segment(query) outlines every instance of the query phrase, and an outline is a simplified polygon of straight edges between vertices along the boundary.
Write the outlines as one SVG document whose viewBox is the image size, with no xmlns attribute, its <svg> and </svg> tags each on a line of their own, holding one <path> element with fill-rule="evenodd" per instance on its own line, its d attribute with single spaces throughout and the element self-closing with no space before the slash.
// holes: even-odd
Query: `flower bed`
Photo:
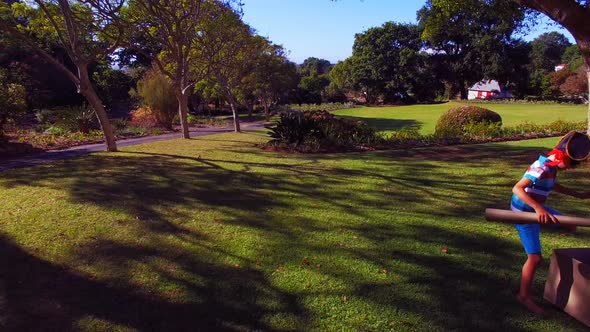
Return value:
<svg viewBox="0 0 590 332">
<path fill-rule="evenodd" d="M 61 131 L 57 130 L 53 131 L 38 132 L 32 129 L 18 129 L 6 133 L 6 141 L 0 144 L 0 157 L 12 157 L 19 156 L 41 151 L 66 149 L 71 147 L 89 144 L 103 143 L 104 139 L 102 131 L 98 130 L 92 130 L 87 133 Z M 167 132 L 159 129 L 147 129 L 139 127 L 129 127 L 115 129 L 115 135 L 116 139 L 134 138 L 153 135 L 159 135 Z"/>
</svg>

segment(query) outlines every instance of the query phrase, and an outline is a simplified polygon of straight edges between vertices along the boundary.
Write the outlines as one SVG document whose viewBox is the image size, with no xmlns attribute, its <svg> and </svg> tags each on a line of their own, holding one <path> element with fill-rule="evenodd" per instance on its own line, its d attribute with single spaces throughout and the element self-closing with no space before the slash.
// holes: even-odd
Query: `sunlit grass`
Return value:
<svg viewBox="0 0 590 332">
<path fill-rule="evenodd" d="M 433 133 L 438 119 L 444 112 L 453 107 L 464 105 L 464 103 L 452 102 L 428 105 L 419 105 L 388 107 L 365 107 L 342 110 L 333 113 L 337 115 L 362 119 L 379 130 L 387 132 L 400 129 L 404 127 L 411 126 L 419 128 L 422 134 L 429 134 Z M 573 122 L 586 120 L 588 114 L 586 105 L 551 104 L 511 104 L 489 103 L 482 104 L 470 103 L 470 105 L 475 105 L 490 109 L 500 114 L 502 118 L 504 126 L 513 126 L 527 121 L 539 124 L 547 124 L 557 120 L 561 120 Z"/>
<path fill-rule="evenodd" d="M 513 226 L 483 221 L 485 207 L 508 208 L 511 188 L 537 154 L 554 145 L 554 139 L 418 150 L 322 155 L 289 155 L 260 150 L 255 145 L 268 139 L 263 133 L 239 134 L 232 133 L 189 140 L 176 140 L 130 147 L 119 153 L 103 153 L 0 174 L 0 254 L 2 258 L 0 286 L 0 323 L 10 330 L 40 329 L 123 330 L 324 330 L 339 331 L 429 330 L 562 331 L 582 329 L 581 325 L 563 313 L 550 309 L 549 319 L 539 320 L 524 310 L 512 299 L 524 255 Z M 562 236 L 557 232 L 543 234 L 544 254 L 547 258 L 553 248 L 586 247 L 590 233 L 583 229 L 572 236 Z M 551 198 L 555 206 L 568 214 L 585 215 L 588 203 L 556 196 Z M 582 188 L 590 186 L 586 168 L 559 175 L 565 183 Z M 541 293 L 547 268 L 543 266 L 534 288 Z"/>
</svg>

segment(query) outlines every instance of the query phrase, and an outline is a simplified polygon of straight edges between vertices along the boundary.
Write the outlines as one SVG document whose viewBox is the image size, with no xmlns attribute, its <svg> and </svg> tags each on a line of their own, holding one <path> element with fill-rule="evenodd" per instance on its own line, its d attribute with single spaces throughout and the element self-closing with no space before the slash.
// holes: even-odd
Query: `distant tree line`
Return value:
<svg viewBox="0 0 590 332">
<path fill-rule="evenodd" d="M 494 13 L 484 6 L 477 10 L 464 13 L 451 22 L 447 19 L 432 23 L 439 18 L 436 9 L 427 4 L 418 13 L 419 24 L 407 24 L 389 22 L 356 35 L 351 57 L 334 65 L 323 82 L 314 86 L 324 88 L 308 95 L 321 96 L 323 101 L 335 101 L 344 98 L 369 103 L 411 103 L 453 99 L 465 99 L 470 86 L 482 80 L 494 79 L 507 87 L 515 97 L 537 100 L 588 100 L 588 90 L 583 58 L 578 46 L 571 44 L 563 34 L 556 32 L 545 33 L 529 42 L 516 37 L 523 28 L 523 19 L 516 8 L 510 17 Z M 300 84 L 300 89 L 311 84 Z M 310 80 L 315 76 L 311 75 L 305 80 Z"/>
<path fill-rule="evenodd" d="M 109 118 L 124 116 L 129 107 L 140 106 L 158 114 L 158 118 L 168 123 L 177 118 L 184 135 L 188 137 L 187 114 L 209 114 L 226 108 L 233 114 L 235 130 L 240 131 L 239 111 L 252 114 L 257 106 L 268 118 L 274 105 L 285 103 L 314 103 L 352 101 L 363 103 L 415 103 L 466 97 L 469 86 L 483 79 L 494 79 L 506 85 L 517 98 L 544 99 L 588 99 L 588 91 L 583 52 L 558 32 L 545 33 L 529 43 L 519 38 L 531 22 L 528 12 L 515 1 L 499 0 L 488 1 L 464 0 L 460 2 L 428 0 L 417 13 L 418 24 L 389 22 L 356 34 L 351 57 L 336 64 L 312 57 L 298 65 L 288 60 L 284 48 L 259 35 L 242 20 L 241 5 L 237 0 L 88 0 L 84 1 L 36 0 L 32 3 L 15 0 L 1 0 L 0 5 L 0 107 L 0 126 L 16 118 L 30 116 L 35 109 L 86 103 L 95 111 L 110 151 L 117 150 Z M 563 70 L 554 71 L 557 64 L 567 64 Z"/>
</svg>

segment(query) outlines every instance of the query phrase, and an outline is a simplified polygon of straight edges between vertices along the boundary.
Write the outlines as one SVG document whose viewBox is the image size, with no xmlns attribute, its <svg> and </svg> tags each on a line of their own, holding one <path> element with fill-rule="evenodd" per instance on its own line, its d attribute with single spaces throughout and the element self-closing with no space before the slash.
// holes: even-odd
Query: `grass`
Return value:
<svg viewBox="0 0 590 332">
<path fill-rule="evenodd" d="M 511 187 L 535 157 L 554 144 L 554 139 L 418 150 L 322 155 L 287 155 L 259 150 L 255 145 L 268 139 L 263 133 L 232 133 L 187 140 L 166 141 L 126 148 L 121 153 L 101 153 L 0 174 L 0 330 L 178 330 L 449 331 L 577 331 L 584 327 L 564 313 L 549 308 L 549 318 L 538 319 L 519 306 L 513 298 L 524 256 L 514 226 L 483 221 L 485 207 L 508 208 Z M 590 239 L 590 231 L 581 230 L 569 237 L 556 232 L 543 233 L 544 255 L 548 258 L 552 248 L 585 247 Z M 583 216 L 587 211 L 587 203 L 554 195 L 550 201 L 564 213 Z M 586 189 L 590 182 L 585 169 L 560 173 L 560 182 Z M 548 267 L 542 266 L 534 290 L 541 292 Z"/>
<path fill-rule="evenodd" d="M 363 107 L 336 111 L 334 114 L 342 116 L 361 119 L 381 131 L 393 131 L 409 126 L 419 127 L 421 134 L 429 134 L 434 133 L 437 120 L 444 112 L 453 107 L 464 105 L 459 102 L 449 102 L 440 104 L 387 107 Z M 469 103 L 490 109 L 500 114 L 503 120 L 503 126 L 511 126 L 527 121 L 539 124 L 547 124 L 560 119 L 566 121 L 583 121 L 587 119 L 587 106 L 583 105 L 548 104 L 498 104 L 494 103 L 480 104 Z"/>
</svg>

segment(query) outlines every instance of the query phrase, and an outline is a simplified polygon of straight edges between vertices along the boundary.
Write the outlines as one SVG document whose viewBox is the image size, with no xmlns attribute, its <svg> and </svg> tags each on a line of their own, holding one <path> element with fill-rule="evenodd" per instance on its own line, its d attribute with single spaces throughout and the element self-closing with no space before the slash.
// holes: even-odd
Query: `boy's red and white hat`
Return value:
<svg viewBox="0 0 590 332">
<path fill-rule="evenodd" d="M 556 165 L 560 163 L 563 159 L 566 156 L 575 161 L 581 161 L 587 159 L 590 155 L 590 137 L 586 134 L 575 131 L 570 131 L 569 133 L 562 137 L 555 147 L 548 155 L 555 155 L 554 162 L 550 163 Z M 549 165 L 549 162 L 544 164 Z"/>
<path fill-rule="evenodd" d="M 562 138 L 558 143 L 555 148 L 562 151 L 566 153 L 567 156 L 573 160 L 581 161 L 587 159 L 590 155 L 590 138 L 586 134 L 575 131 L 571 131 Z"/>
</svg>

